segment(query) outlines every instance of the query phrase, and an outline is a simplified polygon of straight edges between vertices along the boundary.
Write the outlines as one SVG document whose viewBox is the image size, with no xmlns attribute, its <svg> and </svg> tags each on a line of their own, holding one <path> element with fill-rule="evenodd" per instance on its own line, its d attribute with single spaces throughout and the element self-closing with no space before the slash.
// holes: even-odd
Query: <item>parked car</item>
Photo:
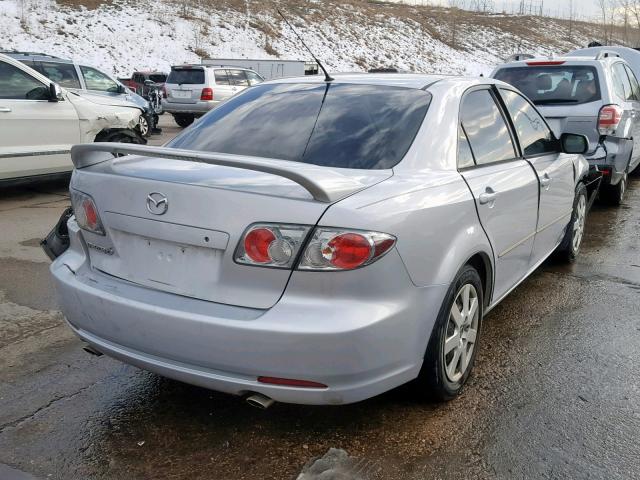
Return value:
<svg viewBox="0 0 640 480">
<path fill-rule="evenodd" d="M 76 63 L 68 59 L 64 59 L 43 53 L 21 52 L 4 52 L 9 56 L 24 63 L 66 89 L 83 94 L 92 96 L 91 101 L 108 105 L 128 105 L 132 103 L 143 109 L 144 114 L 140 116 L 138 128 L 143 137 L 149 137 L 156 126 L 157 117 L 148 101 L 105 73 L 93 67 Z"/>
<path fill-rule="evenodd" d="M 226 100 L 249 86 L 256 85 L 264 81 L 260 75 L 251 70 L 233 67 L 232 68 L 197 65 L 183 65 L 179 66 L 173 66 L 165 84 L 166 97 L 163 102 L 163 109 L 173 115 L 177 124 L 182 127 L 190 126 L 196 117 L 202 116 L 221 102 Z"/>
<path fill-rule="evenodd" d="M 332 82 L 306 77 L 266 82 L 236 95 L 163 147 L 92 144 L 73 147 L 75 168 L 70 187 L 75 216 L 67 222 L 72 245 L 51 266 L 63 311 L 73 331 L 90 345 L 86 348 L 184 382 L 248 397 L 249 402 L 264 406 L 276 401 L 310 404 L 342 404 L 360 401 L 415 379 L 422 392 L 444 400 L 457 396 L 469 376 L 478 350 L 484 316 L 554 252 L 568 261 L 579 253 L 588 205 L 596 186 L 588 182 L 587 138 L 565 132 L 558 140 L 530 102 L 512 86 L 491 79 L 399 74 L 336 75 Z"/>
<path fill-rule="evenodd" d="M 106 105 L 92 101 L 89 96 L 82 96 L 72 91 L 63 89 L 40 73 L 20 62 L 0 53 L 0 184 L 71 172 L 72 168 L 70 149 L 73 144 L 97 141 L 112 142 L 146 143 L 136 130 L 142 110 L 132 104 L 122 105 Z"/>
<path fill-rule="evenodd" d="M 637 169 L 640 164 L 640 88 L 637 79 L 628 63 L 614 52 L 603 50 L 590 57 L 583 56 L 528 59 L 498 66 L 491 76 L 509 83 L 518 88 L 529 97 L 545 117 L 556 133 L 570 131 L 586 135 L 589 139 L 589 150 L 586 157 L 591 165 L 604 173 L 602 197 L 616 206 L 622 203 L 626 189 L 629 173 Z"/>
<path fill-rule="evenodd" d="M 167 73 L 159 71 L 135 71 L 130 78 L 119 78 L 118 80 L 138 94 L 144 97 L 148 96 L 149 92 L 149 82 L 158 86 L 158 88 L 162 89 L 167 78 Z"/>
</svg>

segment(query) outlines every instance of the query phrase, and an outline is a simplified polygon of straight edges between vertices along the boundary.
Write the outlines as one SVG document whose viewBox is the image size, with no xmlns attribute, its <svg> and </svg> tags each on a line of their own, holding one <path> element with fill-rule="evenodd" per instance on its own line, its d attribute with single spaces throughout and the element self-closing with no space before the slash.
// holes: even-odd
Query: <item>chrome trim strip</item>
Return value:
<svg viewBox="0 0 640 480">
<path fill-rule="evenodd" d="M 71 150 L 68 149 L 64 150 L 51 150 L 49 151 L 45 150 L 41 151 L 23 152 L 16 152 L 0 153 L 0 159 L 7 158 L 17 158 L 24 157 L 41 156 L 56 155 L 69 154 Z"/>
<path fill-rule="evenodd" d="M 535 230 L 524 238 L 508 248 L 498 255 L 498 259 L 504 256 L 523 244 L 535 236 L 537 232 Z"/>
<path fill-rule="evenodd" d="M 569 211 L 571 212 L 566 213 L 542 227 L 537 230 L 537 233 L 541 233 L 543 231 L 556 223 L 561 220 L 567 217 L 572 215 L 573 211 Z"/>
</svg>

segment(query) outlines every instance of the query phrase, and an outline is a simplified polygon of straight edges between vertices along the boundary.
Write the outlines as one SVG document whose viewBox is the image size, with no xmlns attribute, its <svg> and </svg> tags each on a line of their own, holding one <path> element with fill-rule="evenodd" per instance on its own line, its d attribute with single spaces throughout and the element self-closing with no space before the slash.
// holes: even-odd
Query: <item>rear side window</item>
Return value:
<svg viewBox="0 0 640 480">
<path fill-rule="evenodd" d="M 180 68 L 178 69 L 172 69 L 167 79 L 167 83 L 172 84 L 205 84 L 205 74 L 203 68 L 193 69 Z"/>
<path fill-rule="evenodd" d="M 500 91 L 514 124 L 522 150 L 525 156 L 531 156 L 540 155 L 548 153 L 556 153 L 557 149 L 555 138 L 543 119 L 524 97 L 512 91 L 501 89 Z"/>
<path fill-rule="evenodd" d="M 249 83 L 245 74 L 244 70 L 229 70 L 229 76 L 231 85 L 240 86 L 249 86 Z"/>
<path fill-rule="evenodd" d="M 492 163 L 515 158 L 515 151 L 509 130 L 491 92 L 487 90 L 477 90 L 467 94 L 463 99 L 461 110 L 461 122 L 470 144 L 477 165 Z"/>
<path fill-rule="evenodd" d="M 629 100 L 634 100 L 634 95 L 631 84 L 624 67 L 624 63 L 617 63 L 613 65 L 613 77 L 614 89 L 616 94 L 620 99 Z"/>
<path fill-rule="evenodd" d="M 523 93 L 536 105 L 574 105 L 592 102 L 601 99 L 597 69 L 591 66 L 552 65 L 550 66 L 535 66 L 504 68 L 497 71 L 494 77 L 515 87 Z"/>
<path fill-rule="evenodd" d="M 280 159 L 331 167 L 363 169 L 388 169 L 400 162 L 413 142 L 425 116 L 431 100 L 431 94 L 422 90 L 398 87 L 345 84 L 338 83 L 314 84 L 262 84 L 246 90 L 213 110 L 193 126 L 176 137 L 168 146 L 178 148 Z"/>
<path fill-rule="evenodd" d="M 214 73 L 215 79 L 215 83 L 218 85 L 230 85 L 228 71 L 226 70 L 215 70 Z"/>
<path fill-rule="evenodd" d="M 20 69 L 10 64 L 0 61 L 0 99 L 38 100 L 46 100 L 48 97 L 48 87 L 43 84 Z"/>
<path fill-rule="evenodd" d="M 640 100 L 640 86 L 635 75 L 629 66 L 625 65 L 624 67 L 628 77 L 631 84 L 632 91 L 634 92 L 633 99 L 636 100 Z"/>
<path fill-rule="evenodd" d="M 67 64 L 47 62 L 41 62 L 41 72 L 50 79 L 63 87 L 80 89 L 81 87 L 79 79 L 74 64 Z"/>
</svg>

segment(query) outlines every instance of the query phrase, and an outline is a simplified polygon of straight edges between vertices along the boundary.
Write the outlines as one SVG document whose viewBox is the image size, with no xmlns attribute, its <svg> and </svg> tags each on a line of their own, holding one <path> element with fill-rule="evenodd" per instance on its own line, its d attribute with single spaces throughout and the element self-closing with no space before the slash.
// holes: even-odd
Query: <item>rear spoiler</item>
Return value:
<svg viewBox="0 0 640 480">
<path fill-rule="evenodd" d="M 359 190 L 366 188 L 367 184 L 360 182 L 357 178 L 326 167 L 282 160 L 218 153 L 213 153 L 171 148 L 117 143 L 97 142 L 95 143 L 75 145 L 71 149 L 71 158 L 76 169 L 83 169 L 107 161 L 123 155 L 132 155 L 195 162 L 243 169 L 271 174 L 286 178 L 305 188 L 317 202 L 331 203 Z M 367 171 L 371 174 L 377 171 Z"/>
</svg>

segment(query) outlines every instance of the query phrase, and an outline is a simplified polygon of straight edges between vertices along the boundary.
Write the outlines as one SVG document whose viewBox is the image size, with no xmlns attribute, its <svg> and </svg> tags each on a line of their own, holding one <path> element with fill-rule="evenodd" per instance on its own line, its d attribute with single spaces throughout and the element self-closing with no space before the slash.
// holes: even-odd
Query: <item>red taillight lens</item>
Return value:
<svg viewBox="0 0 640 480">
<path fill-rule="evenodd" d="M 311 388 L 328 388 L 327 385 L 317 382 L 303 380 L 289 379 L 273 377 L 260 376 L 258 378 L 258 382 L 263 383 L 277 385 L 296 387 Z"/>
<path fill-rule="evenodd" d="M 243 235 L 234 256 L 236 262 L 244 264 L 282 268 L 291 268 L 311 227 L 304 225 L 274 224 L 263 223 L 250 226 Z"/>
<path fill-rule="evenodd" d="M 162 89 L 162 96 L 165 100 L 167 97 L 167 91 L 165 86 L 163 84 Z"/>
<path fill-rule="evenodd" d="M 617 105 L 607 105 L 601 108 L 598 119 L 598 130 L 601 135 L 610 135 L 614 134 L 620 123 L 622 118 L 623 112 L 622 108 Z"/>
<path fill-rule="evenodd" d="M 105 234 L 96 205 L 92 198 L 86 194 L 73 189 L 70 189 L 72 203 L 77 223 L 82 229 L 101 235 Z"/>
<path fill-rule="evenodd" d="M 253 262 L 260 263 L 267 263 L 271 261 L 271 257 L 269 253 L 269 248 L 276 239 L 275 233 L 267 228 L 256 228 L 247 234 L 244 240 L 244 249 L 246 254 Z"/>
<path fill-rule="evenodd" d="M 373 245 L 362 235 L 354 233 L 348 233 L 336 236 L 330 240 L 322 250 L 322 256 L 326 259 L 333 265 L 341 269 L 351 269 L 356 268 L 364 264 L 371 256 L 374 250 Z"/>
<path fill-rule="evenodd" d="M 202 89 L 200 100 L 210 101 L 214 99 L 213 90 L 212 88 L 207 87 Z"/>
<path fill-rule="evenodd" d="M 389 251 L 395 244 L 396 238 L 388 234 L 377 232 L 318 227 L 315 231 L 305 250 L 298 267 L 301 270 L 351 270 L 372 263 Z"/>
</svg>

